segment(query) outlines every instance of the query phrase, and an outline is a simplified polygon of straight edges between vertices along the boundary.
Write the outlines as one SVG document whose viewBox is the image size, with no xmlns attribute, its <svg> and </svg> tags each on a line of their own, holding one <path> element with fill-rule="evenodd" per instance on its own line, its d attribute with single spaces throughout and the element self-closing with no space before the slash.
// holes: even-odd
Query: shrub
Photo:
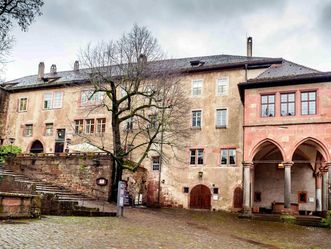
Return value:
<svg viewBox="0 0 331 249">
<path fill-rule="evenodd" d="M 327 215 L 325 219 L 324 217 L 321 221 L 321 224 L 322 226 L 331 228 L 331 211 L 330 209 L 327 213 Z"/>
<path fill-rule="evenodd" d="M 8 155 L 13 154 L 18 154 L 22 152 L 21 148 L 15 145 L 3 145 L 1 146 L 0 147 L 0 163 L 4 163 L 5 160 Z"/>
</svg>

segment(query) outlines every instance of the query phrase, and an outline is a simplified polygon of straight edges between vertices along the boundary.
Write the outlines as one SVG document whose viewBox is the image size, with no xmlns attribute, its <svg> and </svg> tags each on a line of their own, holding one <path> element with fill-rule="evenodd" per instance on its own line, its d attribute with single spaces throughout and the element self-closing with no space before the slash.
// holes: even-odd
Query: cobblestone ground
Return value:
<svg viewBox="0 0 331 249">
<path fill-rule="evenodd" d="M 104 217 L 99 218 L 81 217 L 68 217 L 48 216 L 39 220 L 4 222 L 0 223 L 0 248 L 51 248 L 68 248 L 72 249 L 79 248 L 152 248 L 176 248 L 180 249 L 191 248 L 319 248 L 331 248 L 331 230 L 319 228 L 304 227 L 287 224 L 239 219 L 234 215 L 218 212 L 213 213 L 171 209 L 152 210 L 148 209 L 126 209 L 124 218 Z"/>
</svg>

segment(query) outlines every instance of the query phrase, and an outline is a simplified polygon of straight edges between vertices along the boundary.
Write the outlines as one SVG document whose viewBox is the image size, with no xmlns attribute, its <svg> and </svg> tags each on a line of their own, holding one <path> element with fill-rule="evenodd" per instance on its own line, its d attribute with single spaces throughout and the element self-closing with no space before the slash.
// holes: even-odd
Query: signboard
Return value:
<svg viewBox="0 0 331 249">
<path fill-rule="evenodd" d="M 118 186 L 118 205 L 119 207 L 123 207 L 124 205 L 124 203 L 126 184 L 124 181 L 119 181 Z"/>
</svg>

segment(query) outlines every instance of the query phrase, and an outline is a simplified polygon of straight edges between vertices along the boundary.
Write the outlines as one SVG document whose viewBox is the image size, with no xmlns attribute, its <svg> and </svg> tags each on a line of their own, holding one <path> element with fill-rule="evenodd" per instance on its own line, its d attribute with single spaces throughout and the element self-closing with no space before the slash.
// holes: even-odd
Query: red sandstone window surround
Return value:
<svg viewBox="0 0 331 249">
<path fill-rule="evenodd" d="M 221 159 L 220 162 L 221 166 L 236 166 L 236 149 L 232 148 L 223 148 L 225 149 L 221 149 L 220 154 Z"/>
<path fill-rule="evenodd" d="M 106 124 L 106 119 L 104 118 L 99 118 L 98 117 L 97 122 L 96 132 L 100 134 L 105 132 Z"/>
<path fill-rule="evenodd" d="M 283 116 L 295 116 L 295 103 L 296 105 L 295 97 L 295 93 L 291 92 L 293 93 L 281 93 L 280 96 L 280 115 Z"/>
<path fill-rule="evenodd" d="M 317 92 L 315 91 L 302 91 L 301 94 L 301 114 L 304 115 L 314 115 L 317 113 L 316 102 L 317 96 Z"/>
<path fill-rule="evenodd" d="M 24 98 L 20 98 L 19 101 L 19 106 L 18 111 L 21 112 L 26 112 L 27 110 L 27 103 L 28 101 L 26 97 L 22 97 Z"/>
<path fill-rule="evenodd" d="M 88 134 L 93 134 L 94 132 L 95 120 L 93 119 L 86 119 L 85 122 L 85 133 Z"/>
<path fill-rule="evenodd" d="M 307 192 L 303 191 L 302 192 L 298 192 L 298 203 L 307 203 Z"/>
<path fill-rule="evenodd" d="M 261 95 L 261 116 L 264 117 L 274 117 L 275 115 L 275 94 L 269 94 L 267 95 Z"/>
<path fill-rule="evenodd" d="M 203 157 L 204 155 L 204 150 L 202 149 L 190 149 L 190 165 L 203 165 L 204 161 Z"/>
<path fill-rule="evenodd" d="M 28 137 L 32 137 L 33 133 L 33 124 L 26 124 L 24 127 L 23 136 Z"/>
<path fill-rule="evenodd" d="M 73 121 L 75 122 L 75 134 L 82 134 L 83 132 L 83 119 L 81 119 Z"/>
</svg>

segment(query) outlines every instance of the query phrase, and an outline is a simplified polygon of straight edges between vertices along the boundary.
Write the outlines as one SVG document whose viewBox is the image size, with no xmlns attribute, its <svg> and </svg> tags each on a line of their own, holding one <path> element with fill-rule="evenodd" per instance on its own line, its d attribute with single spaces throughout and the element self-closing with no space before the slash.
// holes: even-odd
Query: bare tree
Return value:
<svg viewBox="0 0 331 249">
<path fill-rule="evenodd" d="M 3 65 L 5 62 L 5 58 L 8 54 L 12 46 L 13 38 L 10 34 L 10 30 L 12 29 L 15 21 L 23 31 L 27 31 L 27 29 L 33 21 L 36 16 L 41 16 L 41 8 L 44 4 L 43 0 L 0 0 L 0 65 Z"/>
<path fill-rule="evenodd" d="M 111 121 L 112 139 L 110 152 L 113 156 L 114 160 L 112 180 L 112 200 L 116 199 L 117 184 L 122 177 L 122 172 L 124 168 L 135 171 L 152 150 L 160 155 L 164 161 L 163 145 L 172 148 L 185 138 L 187 126 L 184 121 L 188 112 L 187 96 L 180 83 L 180 78 L 170 60 L 162 60 L 162 53 L 157 41 L 146 27 L 141 27 L 134 25 L 133 29 L 118 40 L 107 43 L 101 43 L 94 47 L 90 46 L 81 53 L 81 60 L 88 69 L 89 78 L 94 87 L 94 91 L 90 98 L 97 94 L 104 93 L 105 98 L 99 107 L 105 108 L 111 113 Z"/>
</svg>

